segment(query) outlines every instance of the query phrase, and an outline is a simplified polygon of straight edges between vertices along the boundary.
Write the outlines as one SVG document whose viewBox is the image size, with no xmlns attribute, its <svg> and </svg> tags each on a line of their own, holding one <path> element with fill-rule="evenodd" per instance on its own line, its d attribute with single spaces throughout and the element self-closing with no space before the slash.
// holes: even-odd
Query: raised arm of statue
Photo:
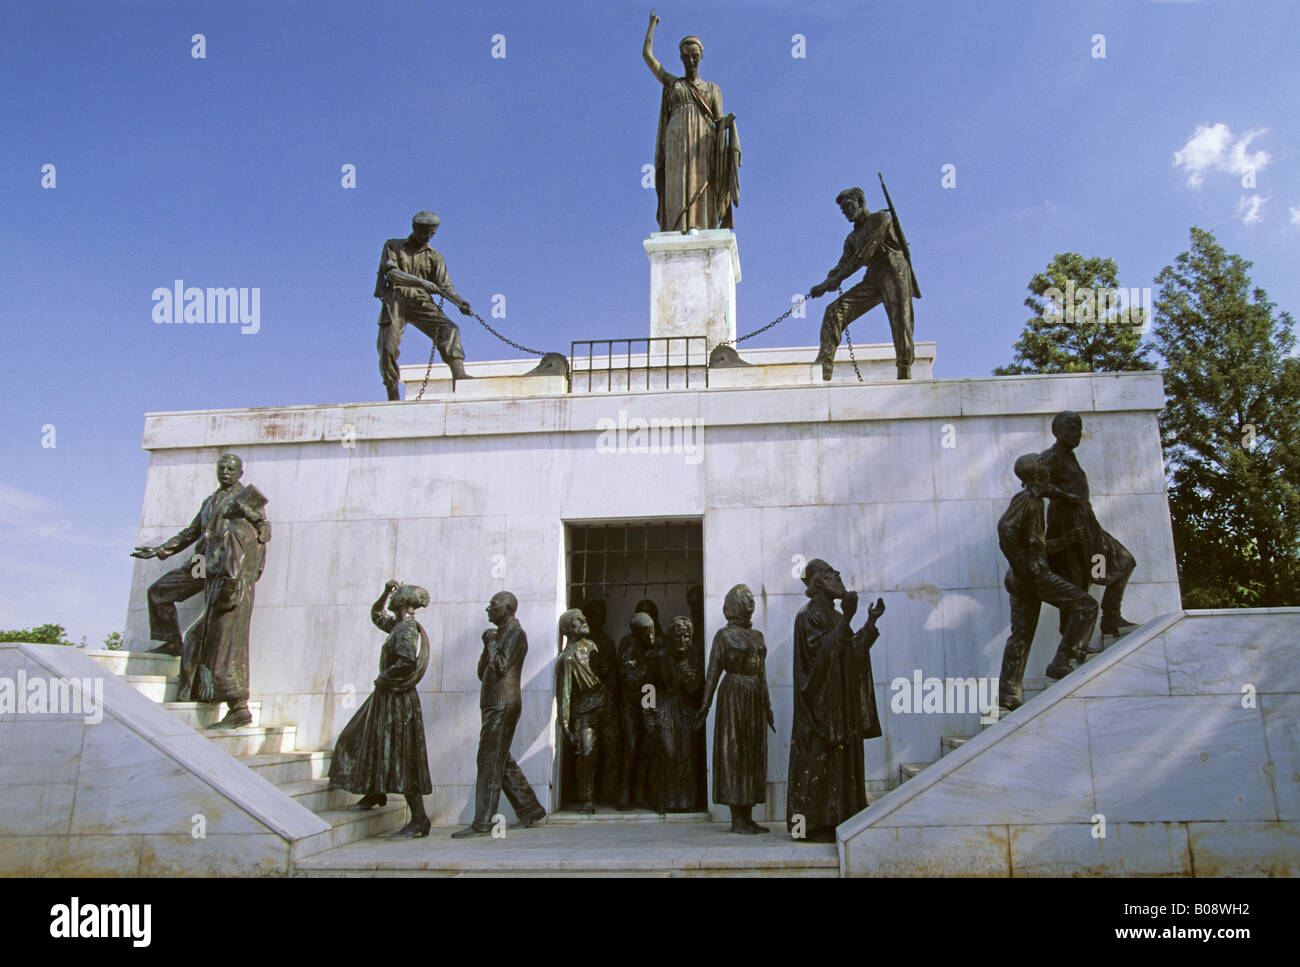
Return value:
<svg viewBox="0 0 1300 967">
<path fill-rule="evenodd" d="M 667 83 L 672 77 L 664 69 L 660 62 L 655 58 L 652 49 L 654 30 L 660 20 L 652 9 L 643 46 L 643 58 L 650 70 L 661 84 Z"/>
</svg>

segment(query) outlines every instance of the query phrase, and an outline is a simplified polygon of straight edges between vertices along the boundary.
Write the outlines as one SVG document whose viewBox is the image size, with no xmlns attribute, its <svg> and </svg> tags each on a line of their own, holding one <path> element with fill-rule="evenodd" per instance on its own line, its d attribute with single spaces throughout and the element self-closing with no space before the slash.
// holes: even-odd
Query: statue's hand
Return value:
<svg viewBox="0 0 1300 967">
<path fill-rule="evenodd" d="M 458 306 L 459 311 L 464 315 L 468 316 L 472 314 L 471 306 L 466 300 Z"/>
<path fill-rule="evenodd" d="M 858 592 L 848 591 L 842 599 L 841 604 L 842 611 L 846 619 L 852 619 L 856 613 L 858 606 Z"/>
<path fill-rule="evenodd" d="M 878 597 L 877 601 L 868 607 L 868 616 L 873 622 L 884 614 L 886 609 L 883 599 Z"/>
<path fill-rule="evenodd" d="M 825 283 L 818 283 L 811 288 L 810 295 L 813 298 L 818 298 L 830 290 Z"/>
<path fill-rule="evenodd" d="M 653 30 L 661 21 L 652 8 L 649 17 L 649 22 L 648 29 Z"/>
<path fill-rule="evenodd" d="M 571 729 L 566 727 L 563 731 L 566 738 L 569 743 L 575 746 L 578 744 L 576 734 Z"/>
<path fill-rule="evenodd" d="M 399 580 L 390 578 L 385 583 L 384 587 L 386 592 L 390 593 L 401 585 Z"/>
<path fill-rule="evenodd" d="M 146 545 L 140 545 L 135 547 L 130 556 L 140 559 L 150 559 L 158 556 L 158 548 Z"/>
<path fill-rule="evenodd" d="M 768 725 L 775 734 L 774 713 L 769 705 L 766 716 Z"/>
</svg>

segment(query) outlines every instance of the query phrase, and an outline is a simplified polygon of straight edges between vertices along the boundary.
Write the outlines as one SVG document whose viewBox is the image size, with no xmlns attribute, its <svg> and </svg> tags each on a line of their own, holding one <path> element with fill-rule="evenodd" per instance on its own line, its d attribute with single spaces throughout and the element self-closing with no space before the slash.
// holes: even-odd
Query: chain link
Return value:
<svg viewBox="0 0 1300 967">
<path fill-rule="evenodd" d="M 790 316 L 795 310 L 800 308 L 811 296 L 811 291 L 803 296 L 800 302 L 796 303 L 771 322 L 747 334 L 728 340 L 723 341 L 717 344 L 718 347 L 742 342 L 760 334 L 772 328 Z"/>
<path fill-rule="evenodd" d="M 513 341 L 496 330 L 472 310 L 469 314 L 481 324 L 488 331 L 502 341 L 514 348 L 525 353 L 538 356 L 543 356 L 545 352 L 535 349 L 531 349 Z M 431 371 L 437 354 L 437 346 L 436 341 L 431 348 L 429 359 L 420 389 L 415 399 L 419 401 L 422 397 L 431 376 Z M 436 303 L 437 309 L 442 312 L 444 302 L 443 297 L 439 296 Z M 435 298 L 430 292 L 430 299 L 432 302 Z"/>
</svg>

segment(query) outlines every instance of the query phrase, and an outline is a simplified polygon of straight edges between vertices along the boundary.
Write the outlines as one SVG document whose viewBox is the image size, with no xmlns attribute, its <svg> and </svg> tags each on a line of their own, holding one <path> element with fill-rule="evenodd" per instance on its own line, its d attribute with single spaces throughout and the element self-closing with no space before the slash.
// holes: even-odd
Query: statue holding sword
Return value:
<svg viewBox="0 0 1300 967">
<path fill-rule="evenodd" d="M 910 379 L 914 359 L 912 299 L 921 297 L 906 240 L 881 177 L 881 184 L 889 208 L 873 213 L 867 208 L 863 189 L 855 187 L 842 190 L 836 199 L 843 215 L 854 226 L 845 241 L 842 256 L 823 282 L 811 287 L 810 294 L 815 298 L 838 288 L 861 267 L 867 269 L 863 279 L 828 305 L 825 311 L 820 336 L 820 349 L 815 361 L 821 363 L 823 380 L 831 380 L 834 358 L 844 331 L 851 322 L 883 302 L 888 316 L 895 349 L 898 379 Z"/>
<path fill-rule="evenodd" d="M 454 380 L 470 378 L 464 368 L 464 353 L 459 329 L 431 299 L 436 294 L 455 304 L 462 314 L 471 315 L 471 306 L 456 290 L 450 281 L 442 255 L 428 244 L 440 224 L 439 216 L 431 211 L 420 211 L 413 216 L 411 234 L 407 237 L 386 240 L 382 250 L 374 296 L 382 300 L 378 339 L 379 367 L 389 400 L 399 400 L 397 363 L 404 327 L 409 323 L 431 338 Z"/>
</svg>

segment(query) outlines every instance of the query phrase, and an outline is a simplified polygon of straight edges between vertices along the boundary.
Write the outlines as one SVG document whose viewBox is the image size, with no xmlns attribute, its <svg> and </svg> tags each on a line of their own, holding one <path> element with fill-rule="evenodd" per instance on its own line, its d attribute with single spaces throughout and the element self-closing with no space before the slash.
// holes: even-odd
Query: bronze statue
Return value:
<svg viewBox="0 0 1300 967">
<path fill-rule="evenodd" d="M 811 288 L 810 295 L 815 298 L 838 288 L 860 268 L 867 268 L 863 279 L 828 305 L 825 310 L 820 335 L 820 350 L 814 361 L 821 364 L 823 381 L 832 379 L 833 361 L 844 330 L 853 321 L 881 303 L 885 304 L 895 348 L 898 380 L 910 379 L 914 355 L 913 333 L 914 325 L 912 300 L 920 295 L 907 250 L 896 220 L 888 209 L 873 213 L 867 208 L 863 189 L 854 186 L 840 192 L 835 198 L 844 216 L 854 226 L 845 241 L 841 258 L 824 280 Z"/>
<path fill-rule="evenodd" d="M 559 719 L 562 731 L 577 757 L 576 766 L 580 813 L 594 813 L 595 776 L 598 763 L 600 730 L 608 698 L 608 690 L 595 671 L 595 666 L 599 661 L 596 644 L 590 640 L 588 623 L 581 610 L 575 608 L 564 612 L 559 621 L 559 631 L 567 640 L 557 660 Z"/>
<path fill-rule="evenodd" d="M 374 296 L 382 300 L 378 339 L 379 367 L 389 400 L 399 400 L 399 374 L 397 362 L 405 325 L 409 323 L 431 338 L 455 380 L 470 378 L 464 369 L 464 354 L 459 329 L 432 300 L 432 295 L 439 295 L 454 303 L 463 315 L 471 315 L 471 305 L 457 293 L 449 278 L 443 256 L 427 244 L 440 224 L 440 217 L 431 211 L 420 211 L 413 216 L 411 233 L 407 238 L 387 239 L 382 249 Z"/>
<path fill-rule="evenodd" d="M 1101 527 L 1092 509 L 1088 481 L 1075 456 L 1082 434 L 1082 419 L 1076 411 L 1062 411 L 1053 418 L 1051 429 L 1057 442 L 1040 454 L 1048 470 L 1051 485 L 1044 494 L 1049 498 L 1046 534 L 1049 542 L 1080 527 L 1084 528 L 1084 540 L 1068 542 L 1061 550 L 1048 554 L 1048 563 L 1053 571 L 1085 591 L 1093 583 L 1106 587 L 1101 602 L 1101 632 L 1107 636 L 1122 636 L 1138 626 L 1121 615 L 1121 606 L 1125 589 L 1137 563 L 1127 548 Z M 1094 558 L 1099 555 L 1104 558 L 1105 575 L 1093 577 Z M 1062 612 L 1061 627 L 1063 632 L 1068 617 Z"/>
<path fill-rule="evenodd" d="M 596 800 L 612 806 L 619 801 L 620 767 L 622 747 L 618 698 L 618 656 L 616 643 L 604 630 L 607 613 L 606 602 L 601 599 L 589 599 L 583 602 L 581 609 L 588 622 L 590 639 L 598 646 L 593 664 L 594 670 L 606 687 L 607 699 L 599 730 L 599 750 L 596 780 Z"/>
<path fill-rule="evenodd" d="M 765 726 L 776 732 L 765 669 L 766 646 L 763 634 L 750 625 L 756 604 L 748 586 L 739 583 L 727 593 L 722 610 L 728 624 L 716 633 L 710 653 L 703 702 L 696 720 L 696 728 L 703 729 L 716 691 L 718 702 L 714 731 L 713 777 L 713 801 L 728 804 L 732 817 L 731 832 L 743 834 L 768 833 L 768 828 L 752 820 L 752 807 L 766 802 L 767 746 Z"/>
<path fill-rule="evenodd" d="M 797 838 L 801 827 L 808 841 L 834 842 L 834 827 L 866 807 L 863 740 L 882 736 L 871 671 L 870 650 L 879 634 L 875 624 L 886 609 L 882 598 L 868 609 L 868 621 L 855 634 L 849 625 L 858 608 L 858 593 L 846 590 L 838 572 L 821 558 L 807 563 L 803 579 L 810 602 L 797 614 L 794 624 L 793 647 L 794 707 L 787 790 L 787 829 Z M 834 600 L 841 600 L 842 613 L 835 611 Z"/>
<path fill-rule="evenodd" d="M 655 649 L 657 643 L 654 619 L 639 610 L 629 621 L 630 632 L 618 644 L 618 690 L 622 749 L 618 809 L 627 810 L 648 802 L 647 787 L 649 777 L 648 762 L 648 742 L 654 726 L 653 711 L 646 703 L 646 686 L 656 687 L 648 662 L 648 653 Z"/>
<path fill-rule="evenodd" d="M 520 682 L 522 668 L 527 649 L 526 635 L 516 617 L 517 599 L 513 593 L 504 590 L 493 596 L 486 608 L 488 618 L 494 627 L 485 630 L 482 635 L 483 649 L 476 672 L 481 683 L 481 729 L 478 749 L 475 815 L 471 825 L 452 834 L 452 839 L 490 834 L 502 791 L 516 813 L 518 828 L 527 828 L 545 817 L 545 812 L 510 752 L 510 746 L 522 709 Z"/>
<path fill-rule="evenodd" d="M 1057 653 L 1045 672 L 1048 678 L 1059 679 L 1071 671 L 1071 658 L 1081 662 L 1098 613 L 1098 604 L 1087 592 L 1051 570 L 1046 556 L 1087 538 L 1082 525 L 1057 538 L 1049 540 L 1045 537 L 1043 493 L 1050 487 L 1047 466 L 1037 453 L 1019 456 L 1013 470 L 1025 487 L 1014 495 L 998 523 L 998 543 L 1010 566 L 1003 580 L 1011 602 L 1011 632 L 1004 651 L 999 687 L 999 706 L 1012 712 L 1022 704 L 1021 690 L 1024 671 L 1043 601 L 1058 607 L 1065 621 Z"/>
<path fill-rule="evenodd" d="M 650 663 L 657 666 L 655 677 L 662 683 L 653 712 L 655 719 L 651 794 L 652 804 L 659 813 L 698 809 L 698 773 L 702 764 L 696 752 L 696 722 L 703 683 L 703 668 L 694 653 L 692 620 L 680 615 L 671 621 L 663 647 L 651 650 Z"/>
<path fill-rule="evenodd" d="M 164 559 L 196 544 L 196 553 L 183 564 L 160 577 L 148 590 L 151 639 L 164 642 L 152 652 L 182 656 L 178 697 L 180 701 L 227 702 L 227 715 L 212 728 L 235 728 L 250 725 L 248 656 L 250 620 L 254 602 L 254 587 L 265 566 L 265 547 L 272 535 L 265 509 L 267 500 L 254 486 L 239 486 L 243 463 L 237 455 L 227 452 L 217 459 L 218 489 L 206 498 L 189 526 L 159 546 L 137 545 L 131 557 Z M 205 591 L 202 614 L 181 638 L 175 604 L 201 591 Z"/>
<path fill-rule="evenodd" d="M 380 674 L 374 681 L 375 689 L 340 733 L 330 761 L 329 784 L 363 796 L 351 809 L 367 809 L 387 804 L 387 792 L 404 795 L 410 812 L 410 821 L 389 839 L 425 838 L 431 827 L 421 797 L 432 793 L 423 721 L 416 687 L 426 672 L 429 659 L 429 637 L 414 616 L 415 610 L 429 606 L 428 590 L 389 579 L 371 609 L 371 622 L 388 635 L 380 651 Z"/>
<path fill-rule="evenodd" d="M 661 232 L 678 231 L 686 233 L 693 229 L 733 229 L 732 206 L 739 202 L 738 170 L 741 154 L 734 114 L 723 114 L 722 94 L 718 85 L 700 80 L 698 70 L 704 49 L 699 37 L 687 36 L 678 44 L 685 75 L 679 78 L 667 72 L 652 52 L 653 34 L 660 20 L 652 10 L 643 46 L 643 60 L 663 87 L 655 149 L 655 179 L 658 202 L 656 218 Z"/>
</svg>

